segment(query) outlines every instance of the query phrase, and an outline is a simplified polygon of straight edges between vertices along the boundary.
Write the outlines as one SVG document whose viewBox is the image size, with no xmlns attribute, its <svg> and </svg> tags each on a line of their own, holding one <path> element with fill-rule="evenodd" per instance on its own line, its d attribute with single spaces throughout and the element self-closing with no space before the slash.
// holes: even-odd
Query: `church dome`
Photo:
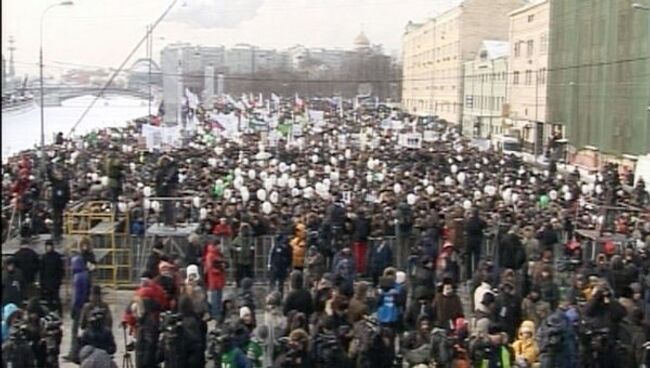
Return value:
<svg viewBox="0 0 650 368">
<path fill-rule="evenodd" d="M 370 47 L 370 42 L 369 40 L 363 31 L 355 38 L 354 43 L 355 48 L 366 48 Z"/>
</svg>

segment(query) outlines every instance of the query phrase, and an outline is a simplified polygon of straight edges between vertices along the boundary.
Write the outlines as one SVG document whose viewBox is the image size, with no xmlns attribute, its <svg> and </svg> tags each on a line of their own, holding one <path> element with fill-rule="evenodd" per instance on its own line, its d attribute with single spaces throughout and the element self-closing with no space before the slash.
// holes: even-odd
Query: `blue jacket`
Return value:
<svg viewBox="0 0 650 368">
<path fill-rule="evenodd" d="M 72 315 L 75 316 L 80 312 L 84 304 L 88 301 L 90 292 L 90 280 L 87 268 L 83 258 L 81 255 L 73 256 L 71 263 L 73 275 L 73 286 Z"/>
<path fill-rule="evenodd" d="M 2 313 L 2 343 L 4 343 L 7 338 L 9 334 L 9 320 L 14 313 L 21 311 L 15 304 L 11 303 L 4 306 Z"/>
<path fill-rule="evenodd" d="M 377 315 L 377 320 L 381 323 L 393 323 L 398 321 L 400 317 L 400 311 L 398 303 L 400 291 L 395 286 L 386 292 L 380 293 L 378 302 Z"/>
</svg>

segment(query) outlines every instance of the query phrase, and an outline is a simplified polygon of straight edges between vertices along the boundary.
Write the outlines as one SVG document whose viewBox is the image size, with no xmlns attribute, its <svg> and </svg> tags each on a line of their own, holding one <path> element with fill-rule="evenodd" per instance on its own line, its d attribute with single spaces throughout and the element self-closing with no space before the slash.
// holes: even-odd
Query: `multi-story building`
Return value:
<svg viewBox="0 0 650 368">
<path fill-rule="evenodd" d="M 521 138 L 525 151 L 541 153 L 547 141 L 545 138 L 551 136 L 554 131 L 560 128 L 548 122 L 546 103 L 548 59 L 549 49 L 549 17 L 550 5 L 548 0 L 541 0 L 516 10 L 510 13 L 509 39 L 510 39 L 508 98 L 508 123 L 510 123 L 510 133 Z"/>
<path fill-rule="evenodd" d="M 464 135 L 468 137 L 488 138 L 503 133 L 503 106 L 506 100 L 507 91 L 508 59 L 509 43 L 504 41 L 493 41 L 488 40 L 483 41 L 475 59 L 464 63 L 464 100 L 462 129 Z"/>
<path fill-rule="evenodd" d="M 463 62 L 473 59 L 483 40 L 508 40 L 508 13 L 526 4 L 525 0 L 465 0 L 459 5 L 436 17 L 419 24 L 408 23 L 403 39 L 403 85 L 402 102 L 408 111 L 420 115 L 436 115 L 440 118 L 452 123 L 459 124 L 462 120 L 463 105 L 462 100 Z"/>
<path fill-rule="evenodd" d="M 550 0 L 550 37 L 548 103 L 548 120 L 564 125 L 569 148 L 569 158 L 578 164 L 591 167 L 599 167 L 604 161 L 620 158 L 627 154 L 635 156 L 650 152 L 650 115 L 649 110 L 650 88 L 650 14 L 646 11 L 633 8 L 630 1 L 612 0 L 589 1 L 577 0 Z"/>
</svg>

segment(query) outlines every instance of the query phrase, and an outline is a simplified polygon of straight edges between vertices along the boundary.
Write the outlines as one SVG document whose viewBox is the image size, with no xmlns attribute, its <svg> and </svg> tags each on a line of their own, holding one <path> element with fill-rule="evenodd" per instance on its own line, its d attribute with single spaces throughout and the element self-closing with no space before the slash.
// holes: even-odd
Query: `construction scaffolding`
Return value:
<svg viewBox="0 0 650 368">
<path fill-rule="evenodd" d="M 93 280 L 100 285 L 118 287 L 132 284 L 131 274 L 132 268 L 132 257 L 131 238 L 129 234 L 129 212 L 121 213 L 112 210 L 109 201 L 91 201 L 81 203 L 71 207 L 64 213 L 64 230 L 66 235 L 88 240 L 96 257 L 97 264 L 93 272 Z"/>
</svg>

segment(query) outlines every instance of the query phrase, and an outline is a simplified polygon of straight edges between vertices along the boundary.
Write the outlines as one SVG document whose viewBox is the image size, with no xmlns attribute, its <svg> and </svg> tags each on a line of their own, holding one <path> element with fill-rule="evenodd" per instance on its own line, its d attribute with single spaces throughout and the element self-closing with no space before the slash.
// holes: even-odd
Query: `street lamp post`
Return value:
<svg viewBox="0 0 650 368">
<path fill-rule="evenodd" d="M 45 9 L 42 13 L 40 21 L 40 36 L 39 59 L 40 81 L 40 112 L 41 148 L 41 152 L 43 160 L 45 155 L 44 148 L 45 144 L 44 123 L 44 96 L 43 59 L 43 23 L 45 14 L 51 9 L 58 6 L 70 6 L 74 4 L 73 1 L 63 1 L 51 5 Z"/>
</svg>

